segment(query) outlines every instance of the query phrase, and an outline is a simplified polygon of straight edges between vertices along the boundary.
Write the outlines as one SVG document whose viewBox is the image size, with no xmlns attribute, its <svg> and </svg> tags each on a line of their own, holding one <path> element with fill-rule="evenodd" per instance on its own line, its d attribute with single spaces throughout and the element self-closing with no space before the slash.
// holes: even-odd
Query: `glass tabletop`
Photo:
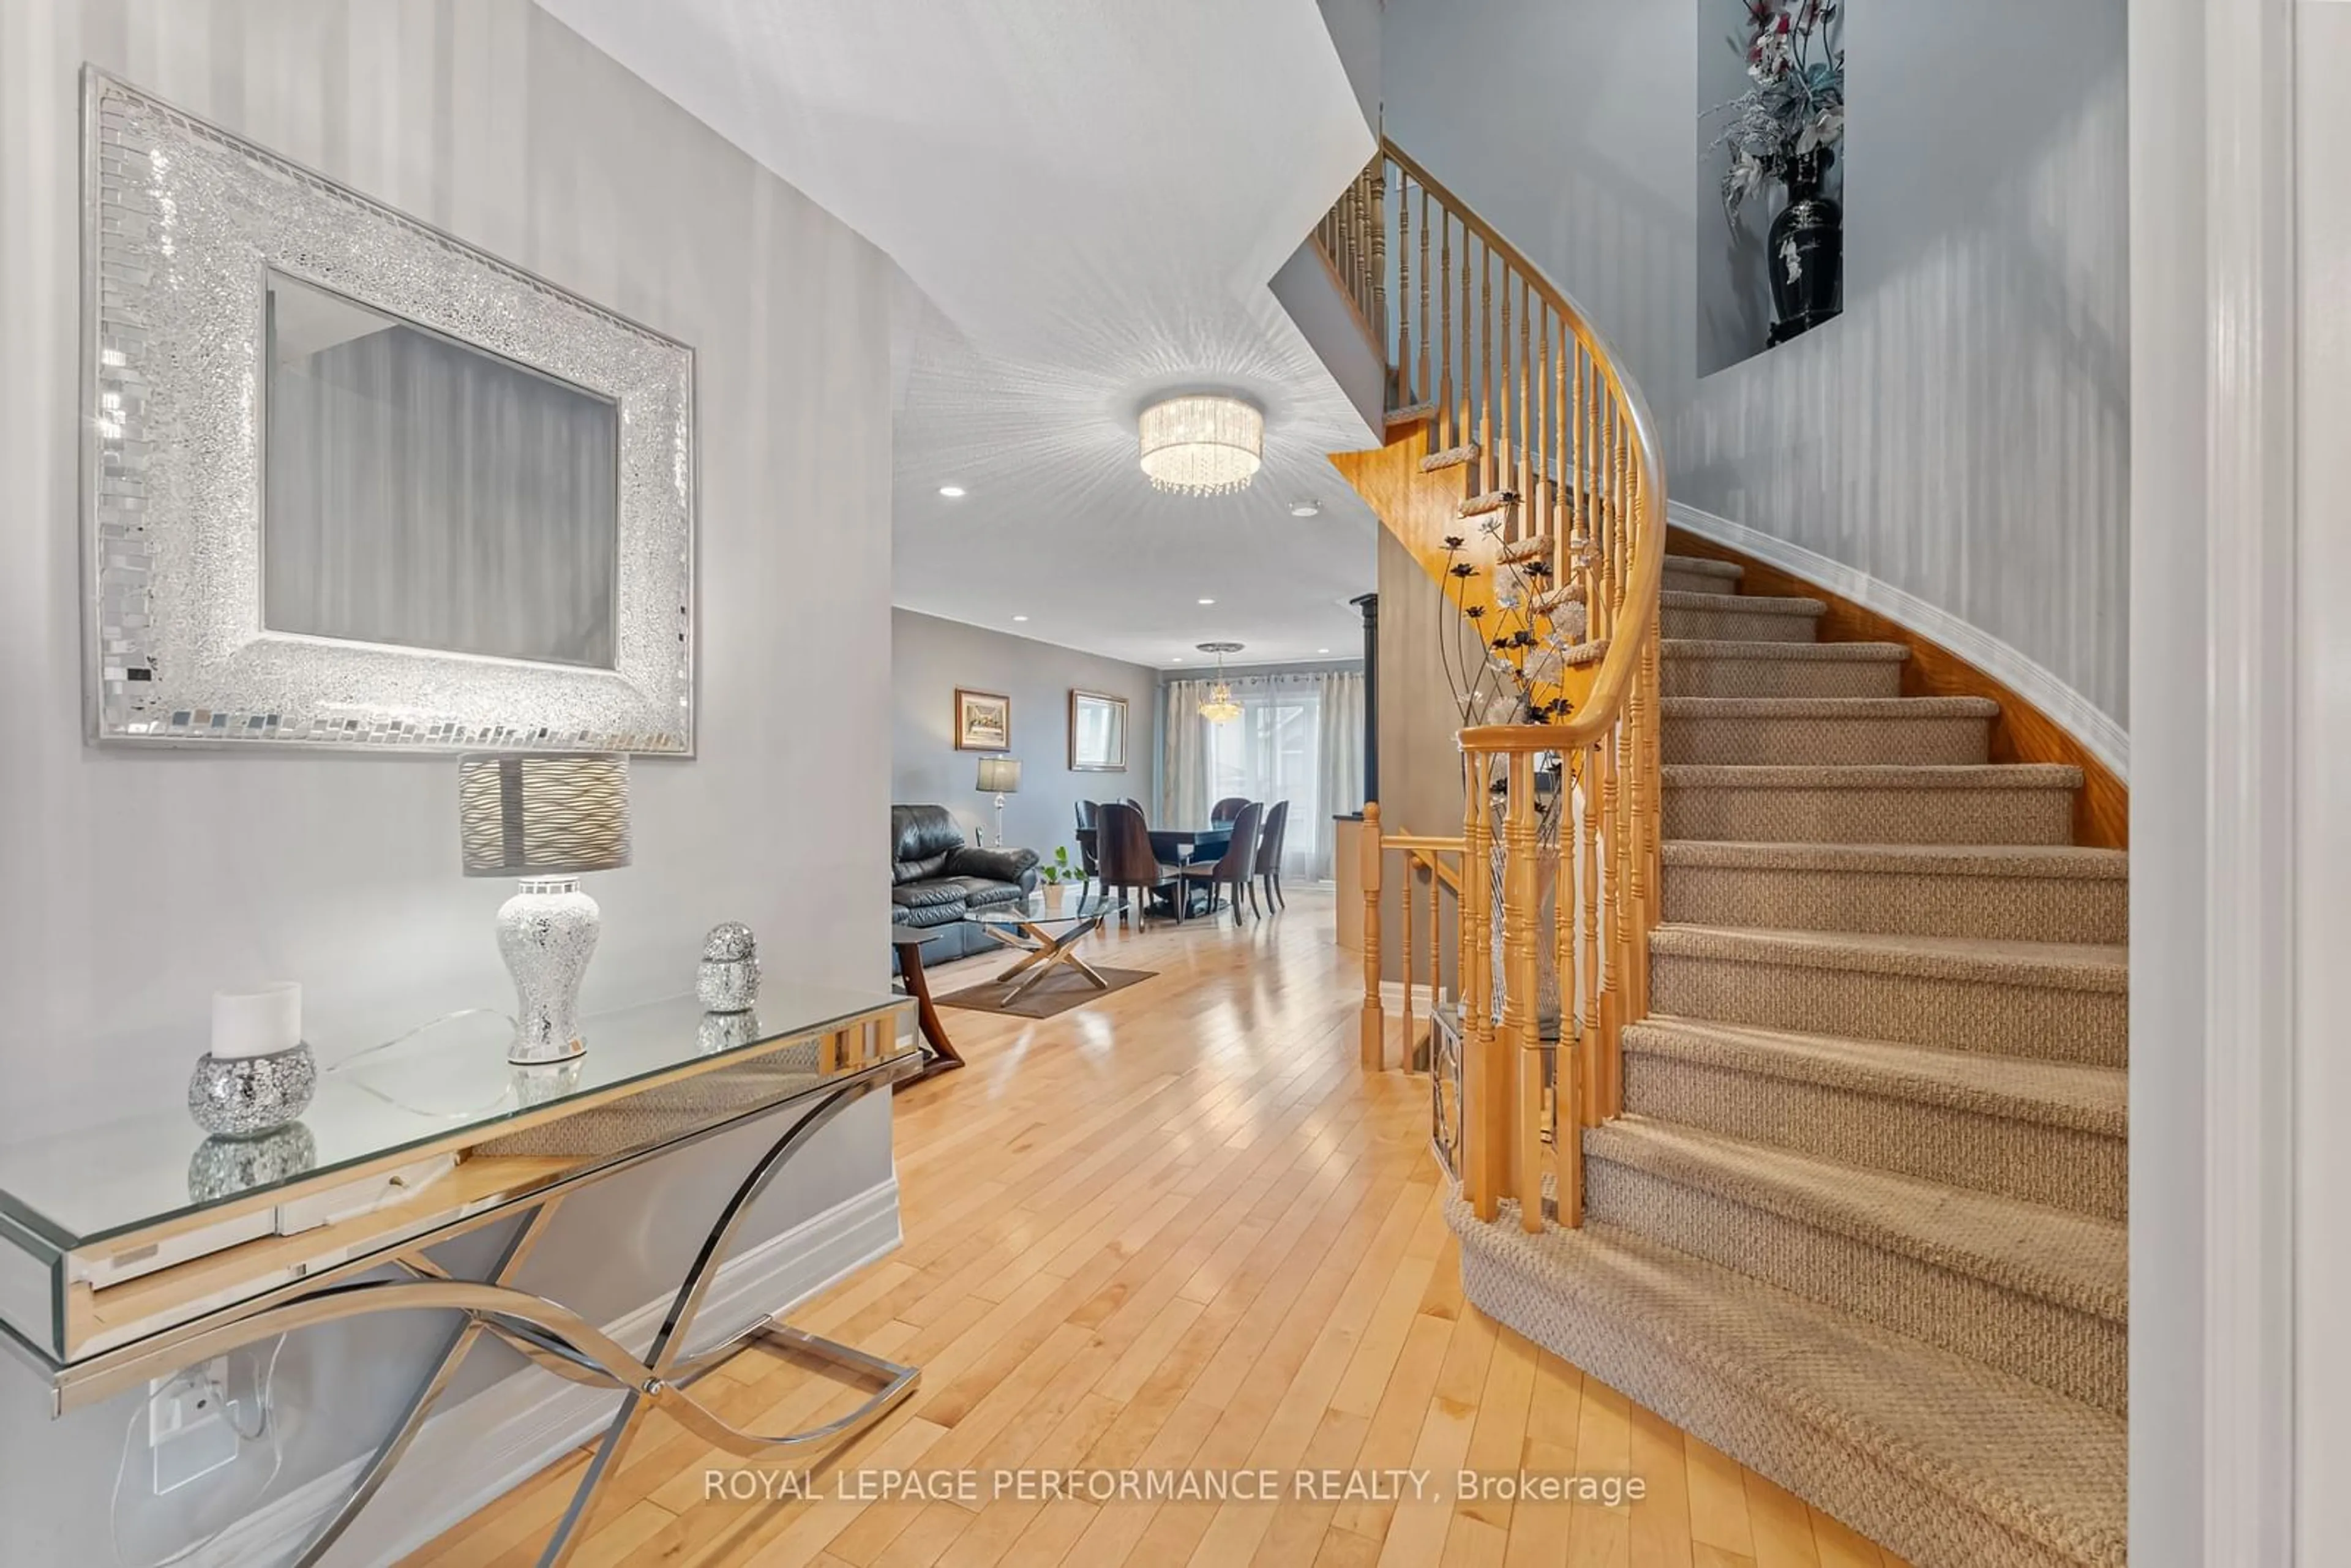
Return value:
<svg viewBox="0 0 2351 1568">
<path fill-rule="evenodd" d="M 1028 900 L 967 911 L 964 918 L 984 925 L 1016 926 L 1076 923 L 1104 918 L 1124 907 L 1125 898 L 1099 893 L 1067 895 L 1058 910 L 1047 910 L 1040 897 L 1033 895 Z"/>
<path fill-rule="evenodd" d="M 750 1014 L 711 1015 L 691 993 L 581 1019 L 585 1054 L 566 1062 L 525 1068 L 507 1063 L 512 1024 L 489 1011 L 455 1015 L 420 1029 L 412 1018 L 311 1041 L 319 1066 L 316 1096 L 299 1121 L 266 1137 L 285 1146 L 276 1176 L 214 1191 L 203 1175 L 223 1154 L 237 1155 L 249 1171 L 265 1139 L 208 1139 L 183 1109 L 0 1145 L 0 1214 L 64 1249 L 146 1228 L 217 1202 L 368 1163 L 707 1060 L 753 1056 L 778 1040 L 818 1034 L 858 1015 L 904 1003 L 897 998 L 769 979 Z M 863 1068 L 825 1074 L 810 1051 L 806 1090 L 811 1092 Z M 893 1048 L 884 1061 L 920 1053 Z"/>
</svg>

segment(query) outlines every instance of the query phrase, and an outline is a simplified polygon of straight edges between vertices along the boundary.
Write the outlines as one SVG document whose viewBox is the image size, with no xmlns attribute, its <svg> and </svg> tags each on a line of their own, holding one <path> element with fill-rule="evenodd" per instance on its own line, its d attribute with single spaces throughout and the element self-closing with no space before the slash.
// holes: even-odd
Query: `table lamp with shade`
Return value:
<svg viewBox="0 0 2351 1568">
<path fill-rule="evenodd" d="M 518 890 L 498 911 L 498 943 L 517 992 L 517 1032 L 508 1061 L 520 1066 L 577 1058 L 586 1050 L 576 1021 L 580 988 L 601 929 L 599 906 L 580 886 L 582 873 L 627 866 L 631 859 L 627 758 L 614 754 L 521 753 L 466 756 L 459 763 L 461 836 L 465 873 L 468 876 L 510 875 L 518 878 Z"/>
<path fill-rule="evenodd" d="M 993 793 L 998 830 L 997 848 L 1003 849 L 1007 843 L 1004 821 L 1007 795 L 1019 791 L 1022 766 L 1019 759 L 1008 757 L 984 757 L 978 760 L 977 789 L 981 793 Z"/>
</svg>

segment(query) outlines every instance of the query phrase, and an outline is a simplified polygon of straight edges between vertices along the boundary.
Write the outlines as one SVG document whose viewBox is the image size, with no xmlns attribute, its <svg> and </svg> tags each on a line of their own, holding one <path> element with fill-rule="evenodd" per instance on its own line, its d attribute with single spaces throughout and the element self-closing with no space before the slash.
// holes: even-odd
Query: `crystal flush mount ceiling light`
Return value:
<svg viewBox="0 0 2351 1568">
<path fill-rule="evenodd" d="M 1186 395 L 1168 399 L 1144 410 L 1139 421 L 1140 466 L 1155 488 L 1173 493 L 1198 496 L 1228 494 L 1247 487 L 1262 465 L 1263 413 L 1244 400 L 1224 395 Z"/>
</svg>

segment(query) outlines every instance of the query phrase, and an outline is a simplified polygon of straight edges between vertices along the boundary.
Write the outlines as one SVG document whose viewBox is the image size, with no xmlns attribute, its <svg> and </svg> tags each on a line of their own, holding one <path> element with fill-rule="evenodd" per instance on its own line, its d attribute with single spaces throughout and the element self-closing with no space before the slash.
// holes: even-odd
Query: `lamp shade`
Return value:
<svg viewBox="0 0 2351 1568">
<path fill-rule="evenodd" d="M 583 753 L 472 755 L 459 761 L 460 829 L 465 875 L 559 876 L 619 868 L 631 863 L 627 758 L 623 756 Z"/>
<path fill-rule="evenodd" d="M 1004 794 L 1018 792 L 1020 784 L 1021 764 L 1019 759 L 1008 757 L 987 757 L 978 759 L 977 789 L 983 793 Z"/>
</svg>

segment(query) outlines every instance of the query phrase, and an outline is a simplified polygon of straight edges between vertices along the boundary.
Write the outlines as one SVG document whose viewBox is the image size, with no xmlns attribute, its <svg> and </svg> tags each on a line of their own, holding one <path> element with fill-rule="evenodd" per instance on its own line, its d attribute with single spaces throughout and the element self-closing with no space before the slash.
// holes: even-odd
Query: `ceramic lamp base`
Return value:
<svg viewBox="0 0 2351 1568">
<path fill-rule="evenodd" d="M 577 1020 L 579 991 L 601 930 L 600 910 L 575 877 L 523 878 L 517 894 L 501 907 L 498 916 L 498 946 L 517 990 L 517 1033 L 507 1059 L 516 1065 L 534 1065 L 569 1060 L 585 1052 Z"/>
</svg>

